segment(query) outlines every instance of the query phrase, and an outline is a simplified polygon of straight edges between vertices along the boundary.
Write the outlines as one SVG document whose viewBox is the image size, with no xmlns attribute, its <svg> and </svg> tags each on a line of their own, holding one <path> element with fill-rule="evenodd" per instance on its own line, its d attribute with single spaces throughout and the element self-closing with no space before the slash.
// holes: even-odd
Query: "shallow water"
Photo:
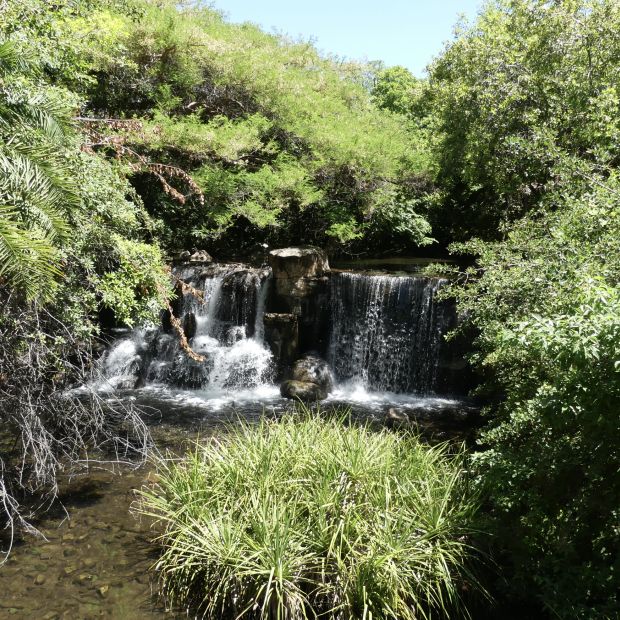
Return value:
<svg viewBox="0 0 620 620">
<path fill-rule="evenodd" d="M 158 556 L 152 539 L 158 535 L 150 520 L 135 513 L 137 490 L 155 480 L 153 469 L 147 464 L 117 466 L 93 463 L 83 473 L 62 480 L 61 504 L 36 524 L 47 540 L 28 535 L 14 545 L 9 561 L 0 571 L 0 618 L 22 618 L 84 620 L 103 618 L 130 620 L 188 617 L 178 609 L 171 613 L 156 595 L 157 589 L 150 579 L 149 570 Z M 157 446 L 162 451 L 183 452 L 190 441 L 225 431 L 225 425 L 239 418 L 257 423 L 263 415 L 278 417 L 290 408 L 291 402 L 280 398 L 277 388 L 210 392 L 174 390 L 164 386 L 151 387 L 107 396 L 109 400 L 130 400 L 144 407 Z M 342 410 L 351 409 L 352 417 L 363 422 L 377 423 L 389 408 L 408 413 L 430 440 L 443 440 L 450 437 L 464 439 L 472 436 L 476 418 L 476 409 L 470 401 L 436 397 L 423 397 L 369 392 L 359 385 L 342 386 L 321 404 L 323 408 L 338 407 Z M 1 549 L 6 550 L 9 541 L 4 535 Z"/>
<path fill-rule="evenodd" d="M 166 612 L 165 606 L 154 597 L 148 571 L 156 556 L 150 540 L 155 534 L 148 520 L 135 517 L 129 508 L 136 499 L 135 492 L 151 475 L 148 467 L 116 469 L 115 473 L 94 466 L 90 472 L 63 484 L 62 500 L 66 512 L 56 509 L 37 525 L 46 540 L 28 535 L 14 546 L 9 561 L 0 571 L 0 618 L 15 618 L 29 617 L 45 619 L 60 618 L 88 620 L 101 617 L 125 619 L 177 617 Z"/>
</svg>

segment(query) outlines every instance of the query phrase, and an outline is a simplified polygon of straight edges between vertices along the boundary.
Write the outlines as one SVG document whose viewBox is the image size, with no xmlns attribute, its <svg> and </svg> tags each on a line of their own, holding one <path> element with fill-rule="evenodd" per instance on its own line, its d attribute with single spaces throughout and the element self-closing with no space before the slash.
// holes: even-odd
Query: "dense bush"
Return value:
<svg viewBox="0 0 620 620">
<path fill-rule="evenodd" d="M 325 421 L 320 418 L 288 416 L 278 422 L 232 428 L 229 434 L 196 447 L 184 460 L 159 460 L 159 481 L 151 490 L 144 492 L 143 512 L 155 515 L 166 528 L 159 540 L 164 552 L 156 564 L 167 598 L 200 609 L 210 617 L 234 617 L 303 618 L 319 614 L 339 618 L 419 618 L 438 610 L 445 617 L 459 617 L 464 608 L 464 594 L 484 594 L 472 570 L 478 554 L 471 541 L 478 501 L 471 491 L 461 455 L 449 457 L 446 445 L 429 449 L 412 436 L 373 431 L 365 427 L 347 427 L 339 417 Z"/>
<path fill-rule="evenodd" d="M 515 594 L 535 598 L 560 618 L 617 618 L 620 607 L 618 508 L 620 481 L 617 450 L 619 435 L 617 367 L 618 355 L 620 260 L 620 187 L 617 176 L 620 87 L 619 75 L 620 49 L 618 2 L 598 1 L 486 3 L 476 23 L 458 29 L 456 39 L 431 66 L 431 88 L 437 97 L 440 129 L 436 136 L 441 185 L 450 197 L 453 223 L 465 237 L 476 231 L 481 236 L 452 246 L 453 251 L 477 256 L 476 266 L 458 274 L 452 292 L 478 335 L 472 359 L 485 381 L 480 391 L 489 398 L 489 424 L 481 439 L 483 451 L 476 455 L 481 484 L 493 503 L 488 523 L 505 553 L 505 574 Z"/>
<path fill-rule="evenodd" d="M 100 14 L 91 16 L 82 27 L 92 23 L 107 30 L 92 60 L 93 85 L 84 91 L 89 101 L 84 113 L 90 117 L 141 118 L 141 126 L 107 124 L 114 136 L 143 157 L 189 170 L 204 196 L 204 203 L 193 195 L 183 177 L 169 180 L 187 199 L 181 205 L 145 176 L 134 179 L 152 214 L 165 223 L 165 243 L 178 248 L 201 244 L 211 247 L 234 224 L 230 248 L 266 239 L 282 245 L 306 242 L 349 242 L 375 230 L 386 219 L 398 219 L 401 235 L 411 243 L 424 243 L 430 231 L 423 217 L 409 217 L 424 186 L 425 151 L 408 136 L 399 117 L 373 106 L 367 88 L 374 67 L 322 56 L 312 43 L 264 33 L 256 24 L 229 24 L 219 12 L 203 5 L 145 1 L 137 4 L 145 12 L 137 24 L 128 19 L 102 22 Z M 93 140 L 101 149 L 106 144 L 104 124 L 100 125 L 102 138 Z M 406 217 L 397 218 L 400 203 L 409 205 Z"/>
<path fill-rule="evenodd" d="M 80 98 L 57 81 L 58 62 L 72 49 L 75 61 L 84 37 L 64 33 L 60 25 L 83 11 L 93 10 L 94 2 L 72 3 L 70 7 L 35 3 L 4 3 L 0 15 L 0 39 L 10 37 L 0 45 L 0 512 L 8 528 L 29 528 L 36 511 L 50 506 L 58 492 L 58 471 L 75 466 L 86 445 L 103 445 L 118 449 L 133 448 L 127 442 L 128 431 L 143 448 L 149 442 L 146 428 L 134 410 L 120 407 L 114 412 L 93 394 L 87 403 L 66 393 L 69 387 L 85 386 L 93 377 L 93 349 L 98 349 L 98 313 L 106 307 L 124 322 L 158 320 L 164 294 L 172 286 L 164 270 L 163 255 L 153 237 L 157 229 L 125 177 L 130 168 L 81 149 L 84 137 L 72 121 Z M 64 82 L 84 80 L 79 64 L 63 64 Z"/>
</svg>

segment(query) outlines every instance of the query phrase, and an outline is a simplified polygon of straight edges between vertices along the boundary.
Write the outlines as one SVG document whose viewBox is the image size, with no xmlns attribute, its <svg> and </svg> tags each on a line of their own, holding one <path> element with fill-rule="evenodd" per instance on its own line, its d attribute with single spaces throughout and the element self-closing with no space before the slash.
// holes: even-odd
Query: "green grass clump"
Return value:
<svg viewBox="0 0 620 620">
<path fill-rule="evenodd" d="M 478 502 L 469 490 L 461 456 L 449 456 L 446 446 L 430 448 L 411 436 L 344 425 L 342 420 L 303 416 L 232 429 L 230 434 L 198 446 L 184 461 L 162 460 L 158 484 L 144 493 L 143 512 L 157 516 L 166 526 L 159 540 L 164 552 L 155 566 L 162 578 L 163 591 L 170 600 L 199 610 L 211 618 L 270 618 L 282 620 L 323 615 L 330 618 L 420 618 L 438 610 L 445 617 L 464 611 L 462 591 L 482 591 L 471 569 L 476 552 L 468 543 Z"/>
</svg>

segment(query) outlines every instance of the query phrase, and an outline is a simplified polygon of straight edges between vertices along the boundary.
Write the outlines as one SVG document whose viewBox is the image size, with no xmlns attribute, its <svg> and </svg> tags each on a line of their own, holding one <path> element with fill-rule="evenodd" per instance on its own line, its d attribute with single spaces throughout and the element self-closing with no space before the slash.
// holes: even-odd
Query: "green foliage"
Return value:
<svg viewBox="0 0 620 620">
<path fill-rule="evenodd" d="M 164 290 L 166 284 L 161 252 L 158 247 L 126 240 L 116 235 L 114 249 L 118 257 L 118 269 L 106 272 L 99 281 L 103 304 L 116 310 L 117 320 L 128 325 L 149 323 L 156 319 L 165 306 L 162 297 L 157 292 Z"/>
<path fill-rule="evenodd" d="M 33 92 L 17 71 L 35 72 L 26 58 L 12 42 L 4 42 L 0 47 L 0 192 L 0 274 L 15 286 L 25 289 L 29 299 L 40 293 L 50 296 L 54 288 L 55 278 L 60 273 L 54 264 L 55 245 L 69 232 L 66 218 L 69 212 L 77 206 L 78 198 L 65 161 L 57 154 L 66 144 L 66 109 L 55 100 L 54 93 Z"/>
<path fill-rule="evenodd" d="M 37 2 L 27 5 L 9 3 L 2 22 L 4 32 L 15 39 L 0 45 L 0 77 L 2 88 L 0 112 L 0 273 L 11 288 L 25 289 L 29 300 L 40 294 L 49 302 L 63 300 L 56 305 L 60 317 L 85 335 L 97 329 L 92 320 L 101 303 L 113 309 L 120 320 L 131 321 L 132 312 L 141 320 L 153 320 L 161 303 L 161 291 L 167 288 L 161 254 L 156 245 L 148 248 L 140 243 L 140 237 L 154 233 L 153 226 L 134 191 L 123 177 L 130 169 L 112 166 L 99 156 L 79 153 L 79 137 L 70 120 L 79 99 L 68 89 L 50 83 L 53 59 L 61 56 L 74 43 L 74 53 L 85 52 L 80 46 L 85 35 L 75 22 L 96 5 L 86 3 L 53 9 Z M 58 49 L 37 44 L 43 34 L 53 32 Z M 129 260 L 141 268 L 131 275 L 123 266 Z M 21 15 L 22 21 L 18 24 L 9 21 L 6 15 Z M 73 28 L 67 33 L 61 28 L 72 20 Z M 66 83 L 78 79 L 65 74 Z M 26 34 L 36 38 L 27 42 Z"/>
<path fill-rule="evenodd" d="M 433 140 L 438 182 L 443 194 L 436 220 L 443 219 L 457 237 L 466 238 L 475 234 L 496 239 L 499 223 L 517 219 L 548 200 L 548 194 L 574 187 L 576 178 L 597 177 L 617 165 L 620 124 L 620 79 L 617 69 L 620 58 L 620 5 L 614 0 L 570 0 L 563 2 L 497 0 L 485 2 L 476 21 L 471 24 L 460 23 L 455 30 L 455 38 L 429 66 L 429 80 L 435 127 Z"/>
<path fill-rule="evenodd" d="M 162 292 L 170 292 L 171 281 L 165 270 L 162 252 L 153 238 L 158 232 L 135 192 L 120 174 L 124 171 L 95 155 L 75 152 L 72 162 L 80 189 L 81 203 L 70 219 L 72 234 L 70 241 L 64 243 L 59 252 L 65 266 L 63 286 L 59 293 L 61 302 L 55 305 L 57 315 L 85 337 L 99 330 L 96 319 L 98 309 L 104 306 L 113 311 L 117 321 L 128 324 L 157 322 L 163 302 Z"/>
<path fill-rule="evenodd" d="M 232 428 L 226 437 L 200 444 L 183 460 L 160 460 L 157 486 L 144 492 L 142 511 L 157 517 L 167 528 L 159 540 L 164 552 L 156 567 L 163 580 L 164 591 L 171 600 L 202 609 L 210 617 L 304 618 L 322 614 L 350 618 L 420 618 L 437 609 L 447 618 L 465 611 L 462 596 L 464 580 L 483 594 L 472 567 L 477 554 L 470 542 L 477 502 L 464 476 L 462 456 L 448 457 L 446 445 L 430 449 L 411 437 L 344 425 L 341 417 L 325 421 L 306 412 L 302 417 L 290 415 L 278 422 Z"/>
<path fill-rule="evenodd" d="M 620 259 L 620 186 L 617 172 L 619 119 L 620 7 L 616 1 L 578 0 L 558 3 L 518 1 L 485 3 L 475 24 L 458 26 L 455 39 L 430 66 L 429 88 L 437 131 L 433 140 L 441 193 L 434 198 L 438 214 L 447 218 L 454 233 L 470 239 L 452 246 L 453 252 L 477 256 L 476 266 L 458 274 L 451 292 L 477 335 L 471 359 L 485 380 L 479 391 L 489 398 L 489 423 L 480 441 L 484 450 L 476 454 L 480 484 L 493 502 L 488 524 L 503 547 L 512 589 L 524 596 L 535 597 L 560 618 L 617 618 L 620 605 L 618 509 L 620 482 L 617 449 L 620 438 L 618 415 L 618 354 Z"/>
<path fill-rule="evenodd" d="M 86 12 L 105 7 L 92 2 L 48 3 L 35 1 L 3 3 L 0 18 L 0 104 L 0 422 L 4 439 L 0 448 L 0 508 L 6 528 L 32 531 L 32 516 L 52 505 L 58 493 L 59 471 L 69 472 L 87 448 L 104 443 L 119 455 L 128 447 L 126 439 L 130 433 L 132 445 L 148 445 L 146 428 L 131 407 L 115 412 L 94 396 L 86 403 L 72 397 L 66 389 L 85 385 L 93 379 L 93 346 L 99 330 L 97 314 L 105 305 L 114 311 L 118 320 L 142 322 L 158 318 L 162 294 L 171 283 L 162 266 L 162 254 L 153 238 L 158 228 L 148 217 L 138 196 L 125 178 L 130 169 L 97 154 L 84 152 L 79 147 L 82 138 L 73 120 L 80 98 L 66 86 L 88 82 L 81 59 L 92 35 L 77 27 L 62 30 L 72 20 L 86 19 Z M 29 495 L 37 499 L 23 506 L 21 500 Z"/>
<path fill-rule="evenodd" d="M 555 210 L 533 213 L 503 230 L 504 240 L 493 244 L 476 240 L 453 246 L 454 251 L 479 254 L 477 265 L 460 274 L 461 285 L 452 288 L 461 308 L 479 334 L 471 360 L 482 372 L 485 382 L 479 391 L 491 398 L 490 421 L 481 441 L 486 450 L 476 455 L 481 483 L 494 504 L 489 523 L 505 548 L 512 575 L 522 594 L 537 596 L 561 618 L 613 618 L 619 604 L 618 554 L 620 541 L 615 523 L 620 489 L 617 455 L 620 432 L 618 413 L 618 331 L 620 327 L 619 285 L 620 281 L 620 194 L 616 177 L 579 197 L 555 192 Z"/>
<path fill-rule="evenodd" d="M 135 183 L 152 213 L 166 225 L 166 242 L 179 247 L 217 238 L 238 220 L 250 223 L 254 237 L 280 234 L 291 218 L 307 218 L 303 241 L 327 240 L 329 234 L 344 241 L 362 234 L 380 200 L 389 193 L 397 203 L 402 192 L 416 193 L 421 169 L 419 152 L 408 138 L 399 117 L 373 106 L 365 87 L 364 67 L 321 56 L 311 43 L 267 34 L 254 25 L 226 23 L 218 12 L 197 4 L 178 6 L 171 2 L 144 3 L 145 15 L 139 22 L 103 36 L 100 51 L 107 58 L 112 54 L 109 42 L 123 51 L 108 65 L 93 65 L 98 81 L 88 92 L 90 112 L 118 117 L 140 117 L 145 122 L 141 131 L 123 135 L 124 143 L 151 161 L 158 161 L 190 171 L 207 198 L 204 205 L 189 196 L 183 208 L 183 225 L 178 225 L 178 207 L 149 181 L 137 179 Z M 419 225 L 406 229 L 412 243 L 424 242 Z M 181 193 L 188 194 L 182 178 L 170 181 Z"/>
<path fill-rule="evenodd" d="M 371 96 L 375 105 L 380 109 L 386 109 L 403 116 L 418 117 L 423 116 L 425 111 L 423 107 L 425 81 L 416 77 L 407 69 L 401 66 L 393 66 L 378 72 L 376 76 L 376 82 L 371 91 Z"/>
</svg>

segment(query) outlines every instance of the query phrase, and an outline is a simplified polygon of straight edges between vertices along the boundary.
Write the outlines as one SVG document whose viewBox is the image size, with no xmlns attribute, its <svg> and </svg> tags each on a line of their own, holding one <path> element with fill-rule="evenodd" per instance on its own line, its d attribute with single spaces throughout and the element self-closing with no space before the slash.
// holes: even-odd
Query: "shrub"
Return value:
<svg viewBox="0 0 620 620">
<path fill-rule="evenodd" d="M 158 484 L 143 493 L 142 512 L 157 517 L 166 527 L 158 540 L 164 550 L 155 567 L 161 576 L 164 594 L 170 601 L 197 608 L 208 617 L 239 617 L 296 618 L 320 615 L 341 618 L 428 617 L 435 609 L 448 616 L 465 611 L 463 593 L 484 593 L 473 570 L 477 554 L 470 541 L 478 500 L 470 491 L 462 454 L 449 457 L 447 445 L 429 448 L 414 437 L 343 424 L 344 419 L 289 415 L 276 424 L 266 421 L 254 428 L 244 423 L 223 437 L 210 439 L 182 460 L 161 459 Z"/>
</svg>

